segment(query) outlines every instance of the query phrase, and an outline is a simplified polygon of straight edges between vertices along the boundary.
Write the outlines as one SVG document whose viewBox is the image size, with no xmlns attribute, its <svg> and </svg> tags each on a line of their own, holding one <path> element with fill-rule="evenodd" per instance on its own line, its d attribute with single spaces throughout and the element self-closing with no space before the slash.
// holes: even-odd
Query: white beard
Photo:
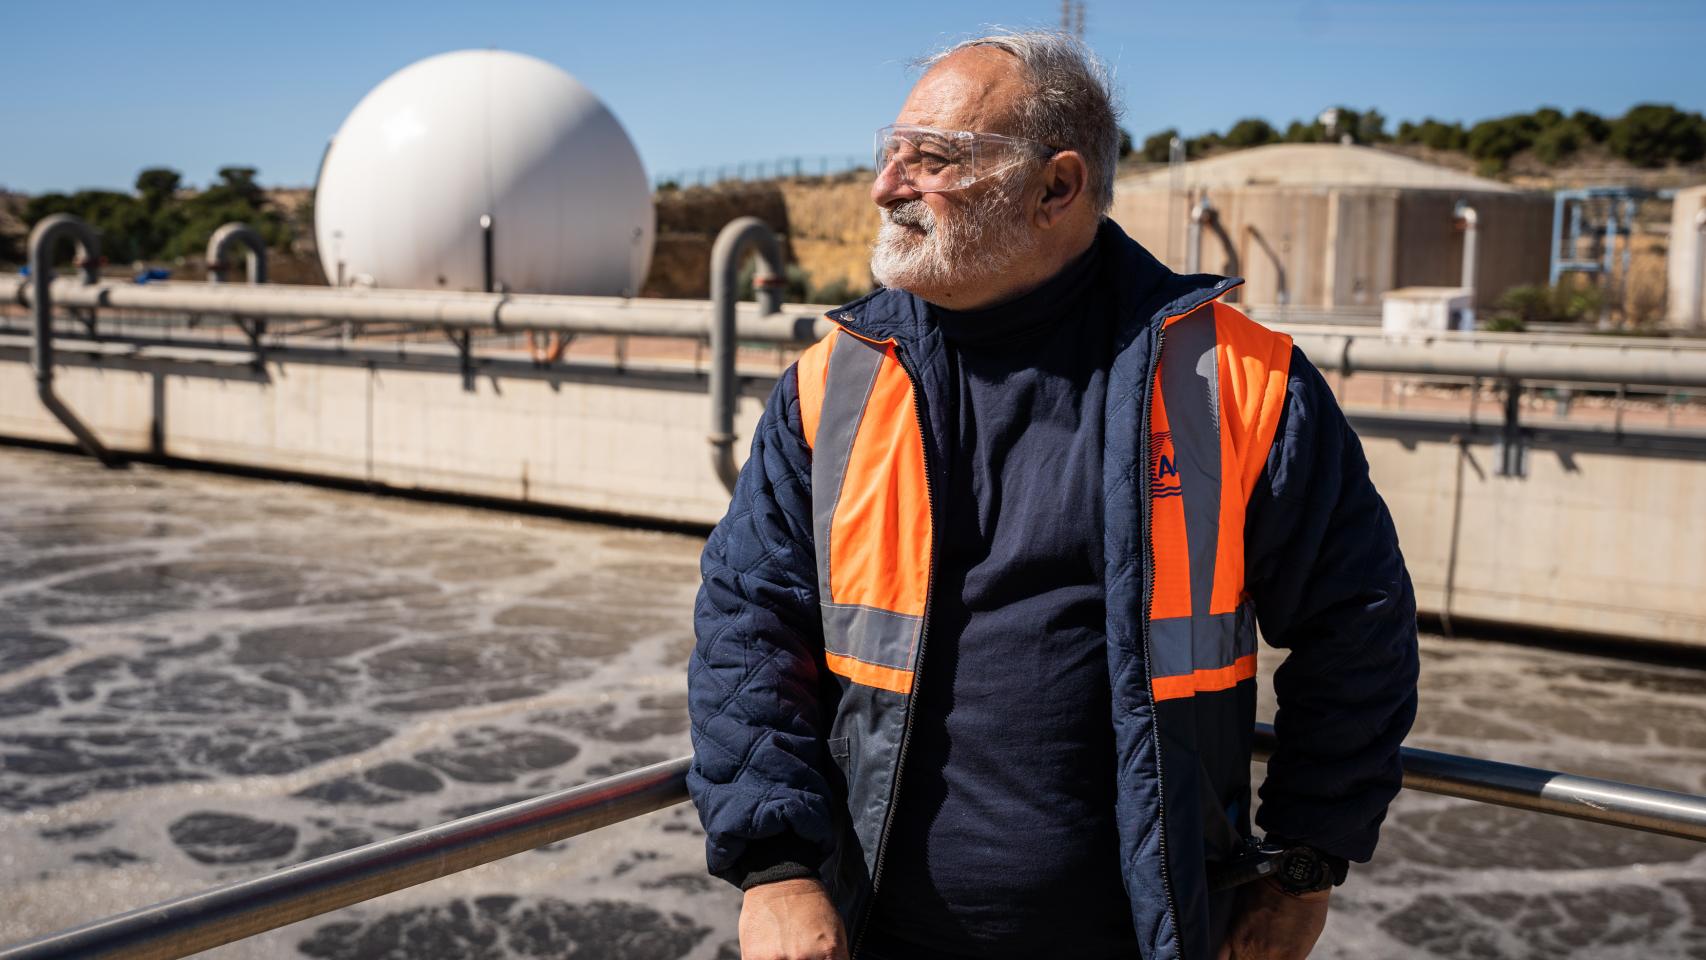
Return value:
<svg viewBox="0 0 1706 960">
<path fill-rule="evenodd" d="M 1038 243 L 1026 224 L 1017 214 L 1025 177 L 1002 178 L 986 195 L 958 216 L 939 222 L 934 211 L 920 199 L 909 200 L 882 210 L 882 224 L 874 245 L 871 260 L 871 273 L 879 284 L 893 288 L 934 291 L 987 279 L 1007 271 L 1012 265 L 1035 251 Z M 913 228 L 922 228 L 922 238 Z"/>
</svg>

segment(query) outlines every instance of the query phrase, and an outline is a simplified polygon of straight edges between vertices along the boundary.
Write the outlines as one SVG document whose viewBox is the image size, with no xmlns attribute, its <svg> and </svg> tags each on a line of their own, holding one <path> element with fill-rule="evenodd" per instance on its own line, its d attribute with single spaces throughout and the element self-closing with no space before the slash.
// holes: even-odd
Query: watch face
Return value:
<svg viewBox="0 0 1706 960">
<path fill-rule="evenodd" d="M 1282 859 L 1278 878 L 1284 886 L 1295 891 L 1302 892 L 1321 888 L 1322 884 L 1323 863 L 1313 850 L 1306 848 L 1295 848 L 1286 852 Z"/>
</svg>

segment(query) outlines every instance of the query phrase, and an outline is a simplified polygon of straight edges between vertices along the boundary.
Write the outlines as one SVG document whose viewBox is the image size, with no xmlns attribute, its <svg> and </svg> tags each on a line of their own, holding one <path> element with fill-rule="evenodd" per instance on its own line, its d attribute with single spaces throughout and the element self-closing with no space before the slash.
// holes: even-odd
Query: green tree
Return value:
<svg viewBox="0 0 1706 960">
<path fill-rule="evenodd" d="M 225 222 L 242 221 L 256 227 L 271 246 L 285 246 L 291 239 L 291 227 L 268 200 L 253 167 L 231 166 L 220 169 L 220 180 L 206 190 L 180 197 L 181 175 L 165 167 L 146 168 L 137 175 L 134 195 L 114 191 L 86 190 L 71 194 L 47 192 L 26 202 L 21 217 L 30 227 L 49 214 L 64 212 L 80 217 L 101 232 L 103 257 L 117 263 L 201 254 L 212 232 Z"/>
<path fill-rule="evenodd" d="M 1587 139 L 1597 143 L 1603 143 L 1609 135 L 1610 125 L 1604 118 L 1599 115 L 1586 110 L 1579 109 L 1572 114 L 1570 119 L 1582 132 Z"/>
<path fill-rule="evenodd" d="M 1356 142 L 1367 145 L 1386 142 L 1391 139 L 1385 131 L 1386 118 L 1377 110 L 1372 108 L 1359 114 L 1352 132 Z"/>
<path fill-rule="evenodd" d="M 1400 124 L 1396 140 L 1399 144 L 1419 144 L 1435 150 L 1447 151 L 1465 149 L 1467 137 L 1461 125 L 1457 123 L 1447 123 L 1428 117 L 1417 125 L 1406 121 Z"/>
<path fill-rule="evenodd" d="M 1510 158 L 1533 145 L 1539 131 L 1532 115 L 1518 114 L 1479 122 L 1469 129 L 1467 140 L 1467 152 L 1481 162 L 1484 169 L 1490 172 L 1502 171 Z"/>
<path fill-rule="evenodd" d="M 175 198 L 181 183 L 181 176 L 177 171 L 163 167 L 155 167 L 142 170 L 135 181 L 135 189 L 150 213 L 155 213 Z"/>
<path fill-rule="evenodd" d="M 1134 150 L 1133 138 L 1131 133 L 1122 127 L 1119 131 L 1120 135 L 1117 155 L 1120 160 L 1124 160 L 1132 154 Z"/>
<path fill-rule="evenodd" d="M 1306 123 L 1300 120 L 1294 120 L 1288 125 L 1283 141 L 1290 143 L 1314 143 L 1323 141 L 1325 137 L 1325 131 L 1321 124 L 1317 121 Z"/>
<path fill-rule="evenodd" d="M 1142 156 L 1145 161 L 1156 163 L 1163 163 L 1170 161 L 1171 141 L 1179 136 L 1177 129 L 1169 128 L 1146 137 L 1142 147 Z"/>
<path fill-rule="evenodd" d="M 1607 145 L 1614 154 L 1639 166 L 1654 167 L 1670 162 L 1691 163 L 1706 157 L 1706 120 L 1698 113 L 1684 112 L 1671 105 L 1655 104 L 1641 104 L 1631 109 L 1611 125 Z"/>
<path fill-rule="evenodd" d="M 50 193 L 31 198 L 25 205 L 23 219 L 32 227 L 43 218 L 56 213 L 69 213 L 87 222 L 101 234 L 101 256 L 112 262 L 128 262 L 146 256 L 151 235 L 150 217 L 140 201 L 129 194 L 104 190 L 83 190 L 72 194 Z"/>
<path fill-rule="evenodd" d="M 1190 138 L 1185 141 L 1185 151 L 1188 159 L 1199 159 L 1216 150 L 1224 144 L 1224 140 L 1218 132 L 1210 131 L 1198 137 Z"/>
<path fill-rule="evenodd" d="M 1259 118 L 1246 118 L 1237 122 L 1225 135 L 1224 141 L 1227 146 L 1239 149 L 1264 145 L 1278 141 L 1280 136 L 1267 121 Z"/>
<path fill-rule="evenodd" d="M 1555 166 L 1576 154 L 1586 136 L 1573 121 L 1565 120 L 1544 129 L 1536 138 L 1533 145 L 1534 155 L 1544 163 Z"/>
</svg>

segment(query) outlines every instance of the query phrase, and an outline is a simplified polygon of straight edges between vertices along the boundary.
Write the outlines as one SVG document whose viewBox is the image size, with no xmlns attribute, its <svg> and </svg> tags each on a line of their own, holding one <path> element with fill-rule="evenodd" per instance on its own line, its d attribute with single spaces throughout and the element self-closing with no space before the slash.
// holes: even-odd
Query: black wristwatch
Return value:
<svg viewBox="0 0 1706 960">
<path fill-rule="evenodd" d="M 1287 846 L 1278 856 L 1277 869 L 1268 877 L 1288 894 L 1299 895 L 1326 890 L 1342 880 L 1330 859 L 1320 851 L 1308 846 Z"/>
</svg>

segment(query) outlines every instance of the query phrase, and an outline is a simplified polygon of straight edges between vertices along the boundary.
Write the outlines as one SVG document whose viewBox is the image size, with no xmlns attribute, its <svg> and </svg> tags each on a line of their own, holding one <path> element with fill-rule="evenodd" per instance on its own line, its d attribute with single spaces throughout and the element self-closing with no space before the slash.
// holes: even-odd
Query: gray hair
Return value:
<svg viewBox="0 0 1706 960">
<path fill-rule="evenodd" d="M 1003 32 L 967 40 L 918 61 L 926 71 L 955 53 L 973 47 L 994 47 L 1015 56 L 1027 72 L 1033 94 L 1018 105 L 1014 134 L 1060 149 L 1078 151 L 1085 159 L 1092 175 L 1091 193 L 1100 214 L 1110 210 L 1121 135 L 1119 125 L 1120 107 L 1112 88 L 1108 68 L 1080 41 L 1066 33 L 1040 30 Z"/>
</svg>

